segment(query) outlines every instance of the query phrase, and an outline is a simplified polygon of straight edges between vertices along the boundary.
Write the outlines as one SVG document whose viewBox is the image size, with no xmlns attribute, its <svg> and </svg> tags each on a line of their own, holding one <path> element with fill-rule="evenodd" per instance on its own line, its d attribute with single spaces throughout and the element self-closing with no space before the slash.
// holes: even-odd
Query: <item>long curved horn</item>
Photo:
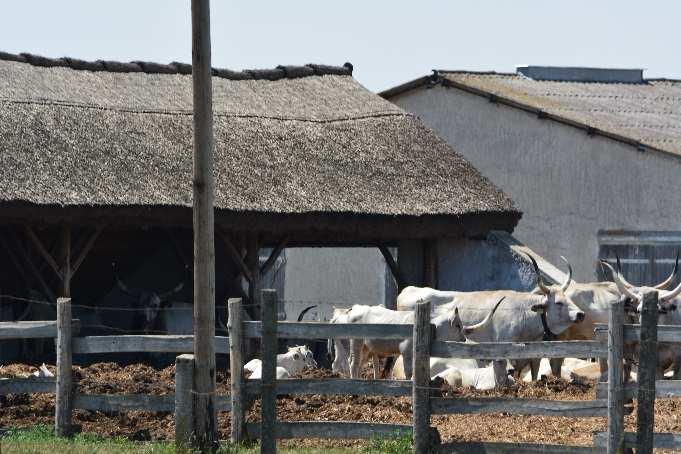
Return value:
<svg viewBox="0 0 681 454">
<path fill-rule="evenodd" d="M 678 270 L 679 258 L 679 251 L 677 248 L 677 253 L 676 258 L 675 265 L 673 270 L 669 277 L 661 283 L 653 287 L 658 290 L 663 290 L 667 288 L 673 281 L 675 277 Z"/>
<path fill-rule="evenodd" d="M 306 313 L 317 306 L 318 305 L 313 305 L 304 309 L 299 315 L 297 319 L 297 322 L 301 322 Z"/>
<path fill-rule="evenodd" d="M 670 291 L 666 292 L 663 292 L 665 291 L 659 293 L 659 301 L 664 302 L 668 301 L 673 298 L 677 296 L 681 291 L 681 283 L 679 283 L 676 288 Z"/>
<path fill-rule="evenodd" d="M 609 269 L 612 273 L 613 279 L 620 293 L 627 296 L 637 302 L 640 298 L 633 294 L 624 282 L 621 275 L 617 272 L 615 270 L 610 264 L 603 260 L 600 260 L 601 264 Z"/>
<path fill-rule="evenodd" d="M 537 284 L 542 293 L 546 295 L 550 295 L 550 290 L 545 284 L 537 263 L 533 256 L 526 252 L 527 257 L 531 260 L 533 267 L 537 276 Z"/>
<path fill-rule="evenodd" d="M 115 280 L 116 280 L 117 285 L 122 292 L 132 297 L 137 298 L 139 297 L 141 293 L 139 292 L 134 291 L 128 288 L 120 279 L 116 270 L 116 263 L 112 261 L 112 268 Z"/>
<path fill-rule="evenodd" d="M 166 299 L 172 295 L 181 292 L 185 285 L 185 280 L 182 280 L 181 282 L 177 284 L 174 288 L 163 293 L 158 294 L 159 297 L 162 301 Z M 185 267 L 185 272 L 188 273 L 190 267 L 186 266 Z"/>
<path fill-rule="evenodd" d="M 620 258 L 617 252 L 615 252 L 616 263 L 617 267 L 617 272 L 619 275 L 621 280 L 629 289 L 635 287 L 634 285 L 630 283 L 625 279 L 622 271 Z"/>
<path fill-rule="evenodd" d="M 471 333 L 481 328 L 487 324 L 491 319 L 493 315 L 499 306 L 504 300 L 506 297 L 504 296 L 498 301 L 494 307 L 486 317 L 480 322 L 476 324 L 468 326 L 463 326 L 463 330 L 465 334 Z"/>
<path fill-rule="evenodd" d="M 560 256 L 563 261 L 567 264 L 568 270 L 568 275 L 566 279 L 562 285 L 561 284 L 561 289 L 563 292 L 566 291 L 570 284 L 572 280 L 573 271 L 570 264 L 567 259 L 563 256 Z"/>
</svg>

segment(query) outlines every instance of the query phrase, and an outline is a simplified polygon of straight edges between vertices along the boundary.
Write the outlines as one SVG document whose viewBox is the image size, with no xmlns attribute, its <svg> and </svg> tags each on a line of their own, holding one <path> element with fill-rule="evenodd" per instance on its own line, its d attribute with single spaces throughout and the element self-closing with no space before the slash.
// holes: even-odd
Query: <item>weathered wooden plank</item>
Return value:
<svg viewBox="0 0 681 454">
<path fill-rule="evenodd" d="M 244 337 L 242 333 L 243 325 L 243 311 L 241 298 L 230 298 L 228 301 L 228 327 L 230 342 L 231 403 L 232 407 L 230 441 L 237 444 L 243 440 L 245 427 L 246 395 L 244 388 L 244 373 L 243 369 L 244 365 Z"/>
<path fill-rule="evenodd" d="M 658 337 L 658 343 L 681 343 L 681 325 L 657 325 Z M 625 324 L 623 328 L 624 330 L 624 342 L 638 342 L 640 338 L 641 326 L 640 324 Z M 607 331 L 607 325 L 603 324 L 596 324 L 595 329 L 596 333 L 602 333 L 603 331 Z"/>
<path fill-rule="evenodd" d="M 56 361 L 55 414 L 55 432 L 57 436 L 64 437 L 69 436 L 71 431 L 73 401 L 72 378 L 72 311 L 70 298 L 59 298 L 57 301 L 57 331 L 58 335 L 56 343 Z"/>
<path fill-rule="evenodd" d="M 55 389 L 56 383 L 55 378 L 45 378 L 30 377 L 26 378 L 4 378 L 0 379 L 0 395 L 32 393 L 55 393 Z"/>
<path fill-rule="evenodd" d="M 77 393 L 74 399 L 74 408 L 96 411 L 109 412 L 139 411 L 162 412 L 174 412 L 175 404 L 175 394 L 156 395 L 142 394 L 83 394 Z M 230 395 L 216 395 L 216 411 L 231 411 Z"/>
<path fill-rule="evenodd" d="M 194 363 L 194 356 L 190 354 L 184 354 L 177 356 L 175 364 L 175 390 L 174 411 L 175 433 L 175 443 L 178 451 L 182 452 L 189 446 L 194 428 L 193 414 L 193 399 L 192 395 L 193 385 Z"/>
<path fill-rule="evenodd" d="M 113 353 L 136 352 L 157 352 L 180 353 L 188 353 L 193 351 L 193 335 L 121 335 L 117 336 L 88 336 L 73 339 L 73 354 Z M 215 352 L 219 354 L 229 354 L 229 338 L 224 336 L 215 336 Z"/>
<path fill-rule="evenodd" d="M 261 305 L 262 335 L 261 341 L 262 357 L 261 430 L 261 454 L 276 454 L 276 439 L 275 434 L 277 422 L 276 413 L 276 391 L 277 341 L 277 291 L 270 289 L 263 289 L 261 293 Z"/>
<path fill-rule="evenodd" d="M 276 391 L 278 395 L 294 394 L 299 395 L 364 395 L 401 396 L 410 396 L 412 391 L 412 382 L 408 380 L 374 380 L 352 379 L 284 379 L 276 381 Z M 245 384 L 246 392 L 253 395 L 260 395 L 261 381 L 257 380 L 247 380 Z"/>
<path fill-rule="evenodd" d="M 396 434 L 409 434 L 413 431 L 411 425 L 395 424 L 350 422 L 312 421 L 288 422 L 279 421 L 276 427 L 276 439 L 305 438 L 312 438 L 341 439 L 345 438 L 354 439 L 362 439 L 386 436 L 392 437 Z M 245 428 L 249 438 L 260 438 L 260 423 L 248 423 Z"/>
<path fill-rule="evenodd" d="M 637 440 L 636 453 L 652 453 L 653 447 L 654 412 L 656 394 L 655 389 L 657 369 L 657 344 L 658 296 L 657 290 L 643 293 L 642 300 L 642 306 L 640 319 L 641 323 L 640 350 L 637 380 L 638 384 L 637 409 Z"/>
<path fill-rule="evenodd" d="M 442 454 L 523 454 L 527 453 L 570 454 L 588 454 L 601 452 L 597 448 L 588 446 L 550 445 L 545 444 L 523 443 L 485 442 L 451 442 L 442 444 L 436 447 L 435 453 Z"/>
<path fill-rule="evenodd" d="M 413 376 L 412 397 L 413 419 L 413 439 L 414 449 L 416 453 L 429 452 L 431 446 L 430 429 L 430 354 L 432 332 L 430 322 L 431 303 L 428 301 L 417 303 L 414 314 L 413 337 Z"/>
<path fill-rule="evenodd" d="M 431 346 L 431 357 L 449 357 L 483 359 L 520 359 L 543 358 L 560 358 L 571 357 L 576 358 L 607 357 L 607 345 L 599 341 L 563 341 L 541 342 L 513 343 L 508 342 L 498 343 L 487 342 L 483 343 L 469 343 L 440 341 L 434 340 Z"/>
<path fill-rule="evenodd" d="M 454 414 L 504 413 L 518 415 L 568 416 L 569 417 L 594 417 L 607 415 L 607 400 L 565 401 L 522 399 L 485 398 L 472 398 L 468 399 L 458 398 L 431 398 L 431 414 Z"/>
<path fill-rule="evenodd" d="M 412 336 L 413 325 L 379 324 L 333 324 L 321 322 L 279 322 L 278 327 L 278 337 L 283 338 L 312 339 L 353 338 L 392 339 L 406 339 Z M 243 326 L 244 336 L 248 338 L 259 338 L 261 334 L 261 322 L 253 321 L 244 321 Z"/>
<path fill-rule="evenodd" d="M 681 433 L 653 433 L 653 448 L 658 449 L 665 449 L 676 450 L 681 449 Z M 593 438 L 594 447 L 595 446 L 602 449 L 607 443 L 607 432 L 595 432 Z M 625 448 L 636 448 L 636 432 L 626 432 L 624 435 L 624 444 Z"/>
<path fill-rule="evenodd" d="M 657 398 L 681 398 L 681 380 L 657 380 L 655 383 L 655 394 Z M 637 399 L 638 391 L 638 384 L 634 382 L 630 382 L 624 385 L 624 400 Z M 597 384 L 596 391 L 596 398 L 601 398 L 606 399 L 608 394 L 607 382 L 602 382 Z"/>
<path fill-rule="evenodd" d="M 9 322 L 0 322 L 0 340 L 39 338 L 57 338 L 57 320 L 50 321 L 31 321 Z M 80 327 L 80 321 L 76 319 L 72 320 L 71 329 L 73 334 L 78 334 Z"/>
<path fill-rule="evenodd" d="M 608 405 L 608 433 L 607 450 L 608 454 L 619 454 L 623 452 L 624 415 L 623 382 L 623 335 L 624 313 L 624 304 L 621 300 L 620 303 L 611 305 L 609 313 L 608 336 L 608 397 L 607 401 Z"/>
</svg>

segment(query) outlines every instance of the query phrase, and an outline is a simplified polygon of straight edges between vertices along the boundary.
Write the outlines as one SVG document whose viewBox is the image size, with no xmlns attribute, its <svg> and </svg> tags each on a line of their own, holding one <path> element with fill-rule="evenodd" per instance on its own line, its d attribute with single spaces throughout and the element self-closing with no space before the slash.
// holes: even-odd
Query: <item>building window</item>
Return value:
<svg viewBox="0 0 681 454">
<path fill-rule="evenodd" d="M 669 276 L 673 269 L 677 253 L 681 248 L 681 232 L 639 231 L 600 231 L 598 235 L 599 251 L 599 258 L 607 260 L 614 267 L 616 263 L 616 256 L 619 256 L 624 276 L 629 282 L 635 285 L 654 285 L 663 281 Z M 612 280 L 612 276 L 597 265 L 596 273 L 599 280 Z M 676 277 L 674 286 L 680 279 Z"/>
</svg>

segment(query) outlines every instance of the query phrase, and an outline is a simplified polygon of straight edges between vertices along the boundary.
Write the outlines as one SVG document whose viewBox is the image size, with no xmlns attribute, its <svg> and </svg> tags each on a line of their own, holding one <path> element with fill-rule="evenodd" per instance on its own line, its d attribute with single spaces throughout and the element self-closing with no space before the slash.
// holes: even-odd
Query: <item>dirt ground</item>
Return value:
<svg viewBox="0 0 681 454">
<path fill-rule="evenodd" d="M 443 441 L 501 441 L 588 445 L 592 443 L 592 432 L 606 430 L 606 418 L 574 418 L 531 416 L 516 416 L 501 414 L 433 416 L 432 423 L 439 431 Z M 278 399 L 278 419 L 283 420 L 358 421 L 374 422 L 411 423 L 411 406 L 409 398 L 310 395 L 312 396 L 283 396 Z M 99 363 L 86 367 L 74 366 L 74 379 L 79 393 L 123 394 L 144 393 L 160 395 L 174 392 L 174 366 L 160 370 L 141 364 L 122 367 L 114 363 Z M 133 412 L 108 414 L 81 410 L 74 410 L 74 423 L 83 431 L 108 437 L 121 436 L 140 441 L 172 439 L 174 435 L 173 415 L 168 413 Z M 442 391 L 446 396 L 467 397 L 496 397 L 568 400 L 587 400 L 595 398 L 594 383 L 572 384 L 556 378 L 529 384 L 523 384 L 499 391 L 476 391 L 468 389 L 451 389 L 444 385 Z M 49 394 L 18 395 L 0 396 L 0 427 L 27 427 L 39 424 L 52 425 L 54 416 L 54 396 Z M 661 432 L 681 432 L 681 400 L 668 399 L 656 401 L 655 430 Z M 37 368 L 23 364 L 11 364 L 0 368 L 0 378 L 29 376 Z M 351 446 L 358 442 L 351 440 L 305 440 L 295 442 L 299 446 Z M 220 438 L 229 437 L 230 413 L 219 413 Z M 218 392 L 229 393 L 229 378 L 220 370 L 217 375 Z M 305 378 L 318 378 L 333 377 L 329 370 L 312 370 L 302 373 Z M 257 421 L 259 417 L 259 404 L 257 400 L 248 414 L 248 421 Z M 635 430 L 635 412 L 626 417 L 626 430 Z"/>
</svg>

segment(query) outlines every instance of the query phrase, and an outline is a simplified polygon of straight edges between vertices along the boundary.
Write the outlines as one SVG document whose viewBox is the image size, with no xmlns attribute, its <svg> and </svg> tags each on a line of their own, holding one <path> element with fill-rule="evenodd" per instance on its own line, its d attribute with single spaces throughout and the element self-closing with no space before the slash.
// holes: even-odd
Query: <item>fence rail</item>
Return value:
<svg viewBox="0 0 681 454">
<path fill-rule="evenodd" d="M 193 352 L 193 335 L 122 335 L 118 336 L 88 336 L 73 339 L 73 354 L 123 353 L 138 352 L 163 353 L 184 353 Z M 217 354 L 229 354 L 229 337 L 215 336 L 215 349 Z"/>
<path fill-rule="evenodd" d="M 300 395 L 345 395 L 374 396 L 378 395 L 398 397 L 403 396 L 410 396 L 412 391 L 412 380 L 375 380 L 353 379 L 284 379 L 276 380 L 275 387 L 277 395 L 295 394 Z M 244 386 L 247 393 L 251 395 L 260 395 L 263 381 L 257 379 L 246 381 Z"/>
<path fill-rule="evenodd" d="M 57 321 L 20 321 L 18 322 L 0 322 L 0 340 L 30 339 L 31 338 L 56 338 L 58 334 Z M 78 333 L 80 329 L 80 322 L 77 318 L 72 321 L 72 329 L 73 333 Z"/>
<path fill-rule="evenodd" d="M 365 439 L 379 437 L 389 437 L 398 434 L 408 434 L 412 433 L 412 426 L 403 424 L 347 422 L 309 421 L 285 422 L 279 421 L 276 425 L 275 433 L 271 435 L 278 439 L 305 438 L 346 438 Z M 246 423 L 246 434 L 252 439 L 262 438 L 262 436 L 259 423 Z"/>
<path fill-rule="evenodd" d="M 35 393 L 55 393 L 56 382 L 54 378 L 48 378 L 29 377 L 25 378 L 4 378 L 0 379 L 0 395 L 12 394 Z"/>
<path fill-rule="evenodd" d="M 562 341 L 518 343 L 500 342 L 495 343 L 491 342 L 472 343 L 436 341 L 431 344 L 431 356 L 496 360 L 516 359 L 551 358 L 562 358 L 607 357 L 607 343 L 596 341 Z"/>
</svg>

